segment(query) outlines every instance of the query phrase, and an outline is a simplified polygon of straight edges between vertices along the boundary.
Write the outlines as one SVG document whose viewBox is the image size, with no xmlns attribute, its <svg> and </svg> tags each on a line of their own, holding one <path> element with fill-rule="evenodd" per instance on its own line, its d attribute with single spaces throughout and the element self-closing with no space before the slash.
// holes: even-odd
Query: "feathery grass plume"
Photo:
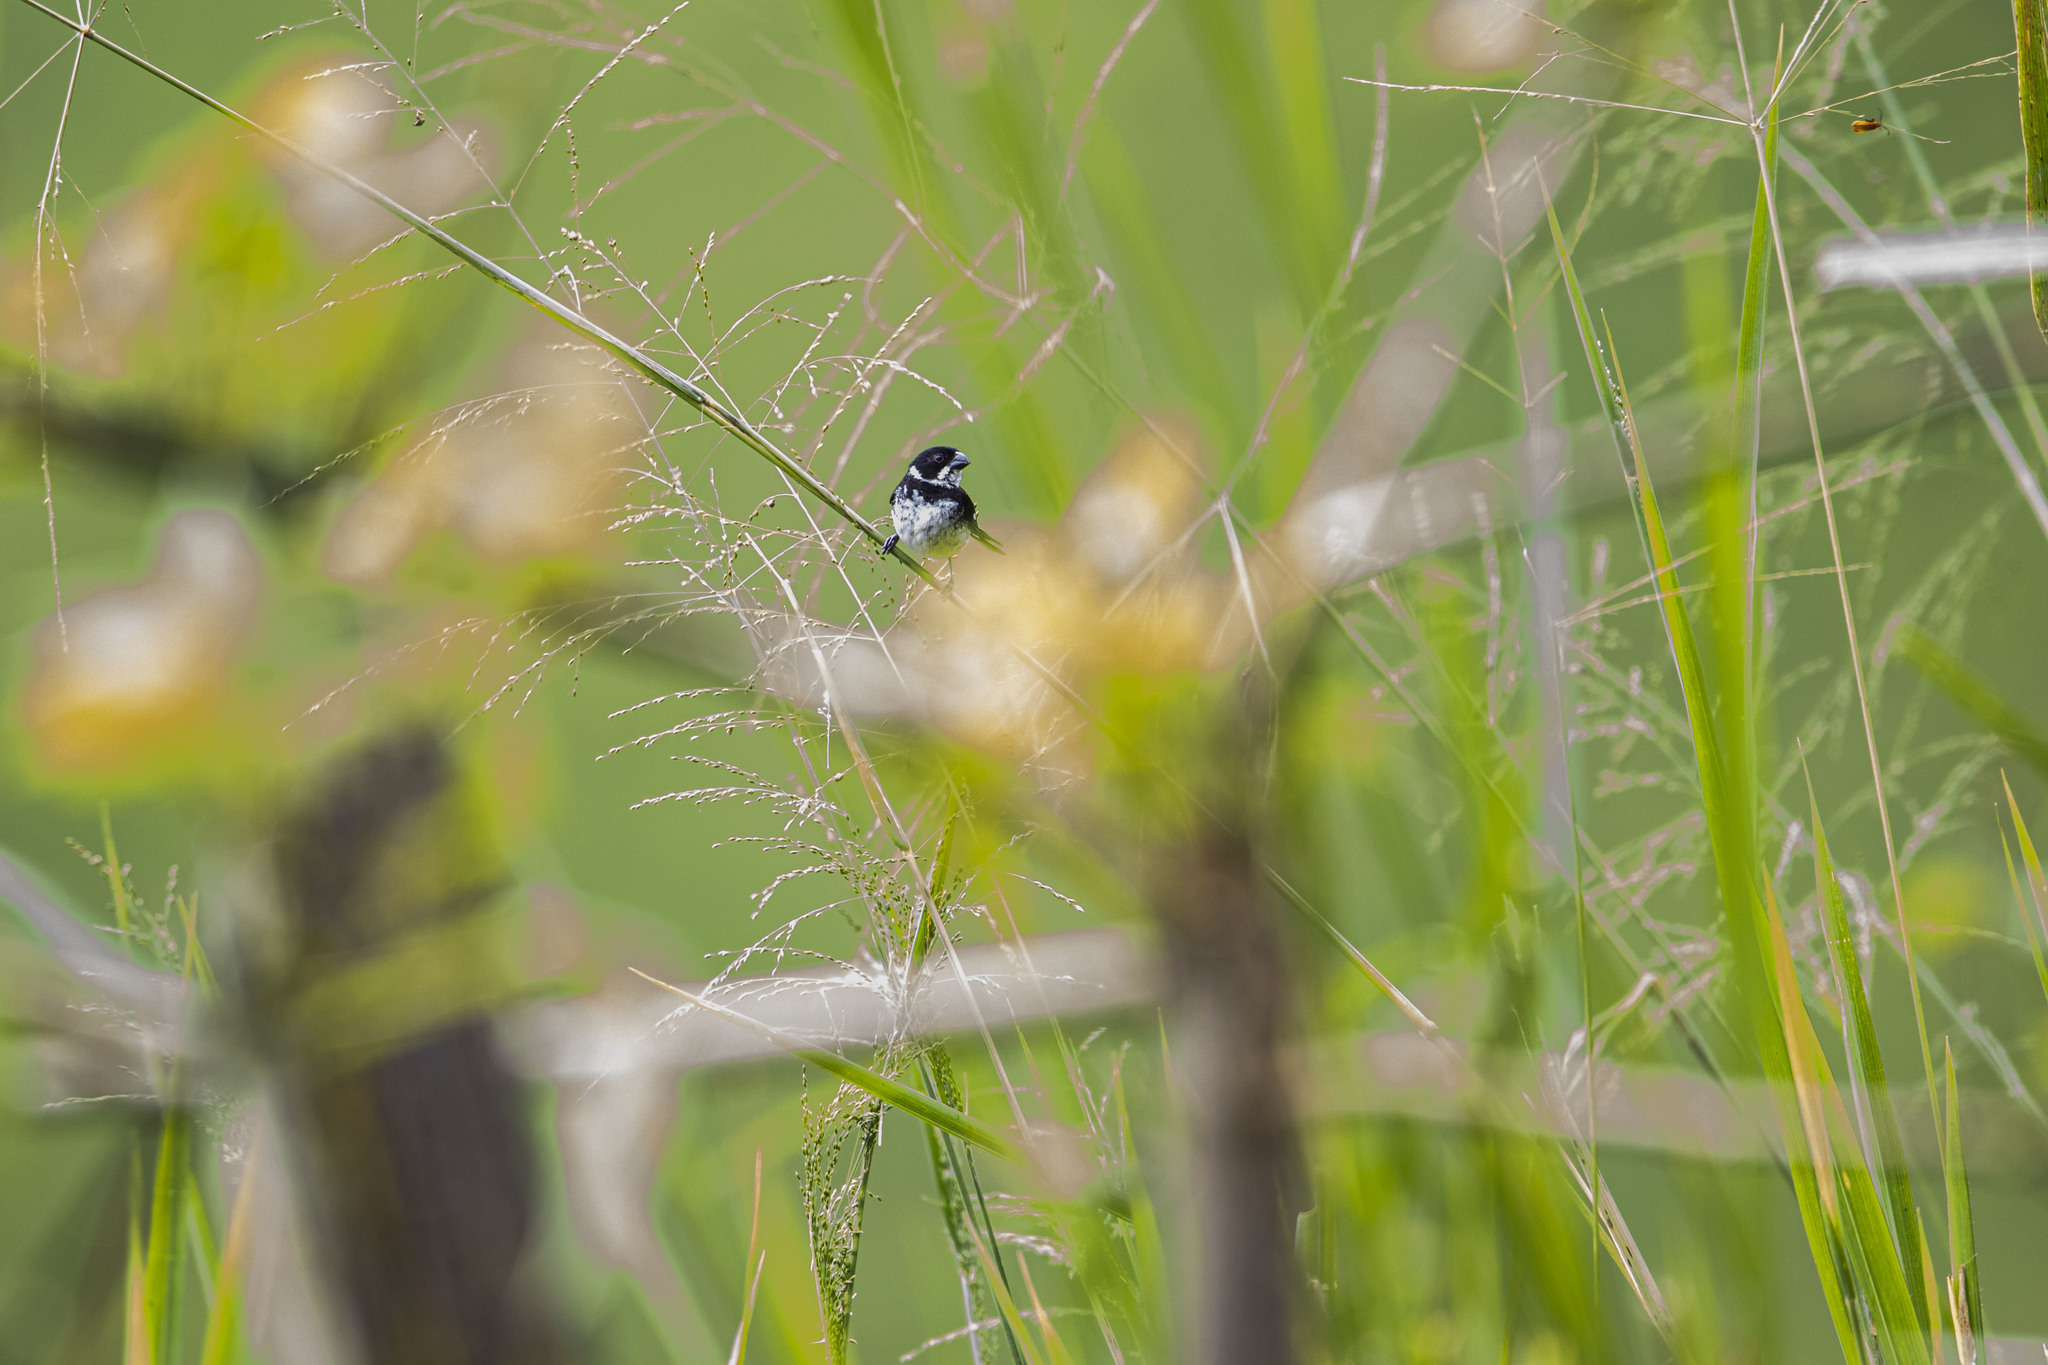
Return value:
<svg viewBox="0 0 2048 1365">
<path fill-rule="evenodd" d="M 855 1304 L 859 1248 L 875 1152 L 881 1138 L 884 1102 L 851 1083 L 841 1083 L 823 1104 L 814 1103 L 806 1086 L 799 1183 L 808 1225 L 810 1251 L 828 1360 L 839 1365 L 848 1359 L 849 1331 Z"/>
</svg>

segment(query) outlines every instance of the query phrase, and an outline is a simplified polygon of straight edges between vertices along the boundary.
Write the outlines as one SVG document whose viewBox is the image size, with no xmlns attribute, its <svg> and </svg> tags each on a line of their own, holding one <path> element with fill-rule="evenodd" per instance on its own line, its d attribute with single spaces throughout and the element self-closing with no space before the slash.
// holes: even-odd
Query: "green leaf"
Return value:
<svg viewBox="0 0 2048 1365">
<path fill-rule="evenodd" d="M 2044 776 L 2048 776 L 2048 740 L 1989 687 L 1977 673 L 1944 648 L 1914 622 L 1904 622 L 1893 633 L 1893 648 L 1956 706 L 1996 736 L 2006 747 Z"/>
<path fill-rule="evenodd" d="M 2013 868 L 2010 847 L 2005 846 L 2005 857 L 2015 896 L 2020 905 L 2022 919 L 2044 991 L 2048 995 L 2048 958 L 2044 958 L 2044 939 L 2048 939 L 2048 877 L 2044 877 L 2041 864 L 2007 780 L 2005 784 L 2006 797 L 2027 872 L 2025 893 Z M 2005 840 L 2001 829 L 2002 847 Z"/>
<path fill-rule="evenodd" d="M 1960 1114 L 1953 1056 L 1945 1041 L 1946 1089 L 1946 1138 L 1942 1153 L 1949 1208 L 1950 1259 L 1953 1272 L 1963 1277 L 1967 1322 L 1973 1341 L 1985 1340 L 1980 1279 L 1967 1174 L 1962 1143 Z"/>
<path fill-rule="evenodd" d="M 1884 1180 L 1896 1256 L 1902 1268 L 1920 1266 L 1923 1253 L 1922 1231 L 1907 1169 L 1906 1158 L 1842 891 L 1834 869 L 1817 805 L 1813 803 L 1809 777 L 1809 793 L 1815 854 L 1815 876 L 1820 895 L 1827 946 L 1844 1002 L 1845 1051 L 1862 1086 L 1864 1102 L 1874 1134 L 1878 1166 Z M 1939 1327 L 1939 1308 L 1925 1301 L 1924 1292 L 1910 1292 L 1921 1330 Z M 1917 1288 L 1920 1276 L 1905 1274 L 1909 1291 Z"/>
<path fill-rule="evenodd" d="M 1249 431 L 1230 373 L 1214 345 L 1213 330 L 1203 324 L 1194 296 L 1173 259 L 1157 218 L 1147 203 L 1136 169 L 1114 127 L 1104 122 L 1093 129 L 1081 163 L 1090 199 L 1122 271 L 1130 277 L 1131 289 L 1154 338 L 1175 373 L 1181 396 L 1198 410 L 1213 432 Z"/>
<path fill-rule="evenodd" d="M 1618 365 L 1613 362 L 1611 336 L 1602 348 L 1552 204 L 1546 202 L 1546 212 L 1568 301 L 1636 506 L 1646 559 L 1652 568 L 1667 635 L 1683 693 L 1721 899 L 1734 952 L 1735 978 L 1767 1076 L 1777 1081 L 1789 1080 L 1783 1032 L 1772 1004 L 1759 923 L 1761 913 L 1750 872 L 1754 843 L 1751 810 L 1731 782 L 1706 685 L 1706 671 L 1681 594 L 1669 542 Z"/>
<path fill-rule="evenodd" d="M 1294 182 L 1298 193 L 1303 228 L 1315 268 L 1327 271 L 1338 259 L 1343 241 L 1345 190 L 1331 103 L 1323 34 L 1315 0 L 1264 0 L 1265 29 L 1279 97 L 1280 111 L 1290 147 Z"/>
<path fill-rule="evenodd" d="M 1254 44 L 1229 0 L 1190 0 L 1180 8 L 1211 77 L 1218 103 L 1254 189 L 1254 197 L 1304 318 L 1313 315 L 1325 287 L 1310 259 L 1300 199 L 1286 160 L 1279 153 L 1285 145 L 1252 56 Z"/>
<path fill-rule="evenodd" d="M 154 1179 L 143 1276 L 143 1316 L 151 1360 L 160 1364 L 170 1361 L 177 1316 L 177 1291 L 181 1283 L 186 1236 L 183 1203 L 189 1180 L 190 1115 L 175 1107 L 164 1114 Z"/>
<path fill-rule="evenodd" d="M 1862 1365 L 1863 1354 L 1847 1285 L 1850 1278 L 1840 1214 L 1840 1197 L 1825 1120 L 1825 1063 L 1804 1010 L 1774 892 L 1766 880 L 1767 916 L 1764 928 L 1771 952 L 1773 1007 L 1784 1022 L 1784 1075 L 1772 1077 L 1771 1088 L 1785 1138 L 1786 1158 L 1815 1270 L 1847 1365 Z"/>
</svg>

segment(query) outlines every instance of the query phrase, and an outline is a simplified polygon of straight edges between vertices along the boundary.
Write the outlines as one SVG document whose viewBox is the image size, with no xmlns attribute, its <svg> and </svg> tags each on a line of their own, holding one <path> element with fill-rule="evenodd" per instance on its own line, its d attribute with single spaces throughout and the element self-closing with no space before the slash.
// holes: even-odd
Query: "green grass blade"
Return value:
<svg viewBox="0 0 2048 1365">
<path fill-rule="evenodd" d="M 1753 863 L 1751 814 L 1730 781 L 1706 685 L 1706 673 L 1680 591 L 1671 550 L 1618 367 L 1610 363 L 1612 345 L 1602 348 L 1552 203 L 1545 208 L 1572 314 L 1637 507 L 1645 554 L 1654 574 L 1667 635 L 1681 683 L 1722 904 L 1735 951 L 1735 977 L 1767 1075 L 1776 1080 L 1789 1080 L 1782 1029 L 1772 1008 L 1759 923 L 1760 911 L 1749 870 Z"/>
<path fill-rule="evenodd" d="M 1312 316 L 1320 303 L 1325 283 L 1311 263 L 1306 247 L 1301 205 L 1285 161 L 1277 154 L 1283 143 L 1252 57 L 1254 47 L 1231 0 L 1191 0 L 1181 8 L 1193 40 L 1208 70 L 1223 114 L 1255 192 L 1254 198 L 1303 317 Z"/>
<path fill-rule="evenodd" d="M 235 1198 L 215 1280 L 215 1292 L 203 1339 L 200 1365 L 232 1365 L 241 1358 L 241 1308 L 244 1270 L 247 1257 L 257 1168 L 252 1151 L 244 1157 L 244 1174 Z"/>
<path fill-rule="evenodd" d="M 1868 1292 L 1872 1324 L 1879 1338 L 1881 1358 L 1890 1365 L 1924 1365 L 1929 1360 L 1928 1343 L 1914 1306 L 1913 1280 L 1900 1265 L 1869 1170 L 1858 1164 L 1838 1166 L 1837 1173 L 1845 1216 L 1843 1222 L 1844 1242 L 1860 1285 Z"/>
<path fill-rule="evenodd" d="M 204 1301 L 210 1315 L 215 1300 L 221 1258 L 207 1213 L 203 1194 L 196 1171 L 188 1164 L 185 1174 L 186 1189 L 181 1203 L 184 1211 L 184 1226 L 193 1267 L 199 1277 Z"/>
<path fill-rule="evenodd" d="M 1345 188 L 1329 92 L 1329 79 L 1322 28 L 1315 0 L 1264 0 L 1266 34 L 1278 92 L 1281 117 L 1288 138 L 1304 231 L 1315 269 L 1326 272 L 1339 259 L 1345 227 Z"/>
<path fill-rule="evenodd" d="M 1825 1121 L 1823 1086 L 1825 1064 L 1802 1004 L 1789 946 L 1770 885 L 1766 880 L 1767 915 L 1764 927 L 1771 951 L 1773 1009 L 1783 1021 L 1785 1069 L 1770 1087 L 1780 1118 L 1786 1146 L 1785 1155 L 1814 1267 L 1847 1365 L 1862 1365 L 1863 1354 L 1848 1289 L 1840 1211 L 1840 1198 Z"/>
<path fill-rule="evenodd" d="M 974 1247 L 981 1261 L 985 1276 L 996 1302 L 999 1316 L 1012 1340 L 1020 1347 L 1026 1365 L 1050 1365 L 1043 1353 L 1037 1348 L 1012 1296 L 996 1273 L 989 1247 L 976 1235 L 974 1239 Z"/>
<path fill-rule="evenodd" d="M 2048 956 L 2044 956 L 2042 937 L 2036 926 L 2036 914 L 2029 913 L 2031 896 L 2023 887 L 2013 862 L 2010 843 L 2001 827 L 2001 845 L 2015 901 L 2044 992 L 2044 996 L 2048 996 Z"/>
<path fill-rule="evenodd" d="M 1788 1118 L 1787 1133 L 1803 1132 L 1817 1182 L 1830 1196 L 1822 1204 L 1834 1210 L 1821 1229 L 1832 1234 L 1830 1238 L 1883 1346 L 1882 1358 L 1892 1365 L 1925 1365 L 1928 1341 L 1916 1312 L 1912 1281 L 1898 1252 L 1871 1174 L 1860 1158 L 1847 1162 L 1836 1159 L 1833 1134 L 1853 1131 L 1803 1001 L 1784 931 L 1773 906 L 1768 929 L 1772 937 L 1773 971 L 1797 1105 Z M 1830 1301 L 1839 1336 L 1855 1317 L 1837 1279 Z M 1833 1250 L 1824 1257 L 1814 1228 L 1808 1227 L 1824 1289 L 1829 1287 Z M 1846 1359 L 1853 1365 L 1861 1359 L 1853 1330 L 1841 1337 Z"/>
<path fill-rule="evenodd" d="M 155 1365 L 146 1307 L 147 1253 L 142 1218 L 142 1173 L 139 1135 L 131 1145 L 128 1239 L 123 1298 L 123 1365 Z"/>
<path fill-rule="evenodd" d="M 811 1046 L 766 1024 L 634 969 L 636 975 L 727 1021 L 749 1030 L 803 1061 L 919 1119 L 1019 1166 L 1028 1162 L 1024 1150 L 993 1127 L 839 1054 Z"/>
<path fill-rule="evenodd" d="M 1158 345 L 1178 378 L 1179 396 L 1200 412 L 1213 431 L 1224 433 L 1250 429 L 1242 414 L 1238 389 L 1215 346 L 1211 329 L 1204 325 L 1194 297 L 1177 267 L 1156 218 L 1147 204 L 1136 168 L 1115 129 L 1106 123 L 1094 128 L 1081 161 L 1089 197 L 1123 271 L 1129 275 L 1134 296 Z"/>
<path fill-rule="evenodd" d="M 2048 943 L 2048 882 L 2010 787 L 2009 780 L 2005 780 L 2005 791 L 2009 810 L 2020 846 L 2026 872 L 2026 894 L 2021 896 L 2019 877 L 2013 876 L 2015 896 L 2019 901 L 2023 920 L 2044 988 L 2044 993 L 2048 993 L 2048 960 L 2044 960 L 2044 943 Z M 2010 849 L 2006 854 L 2009 876 L 2013 875 Z"/>
<path fill-rule="evenodd" d="M 170 1109 L 164 1115 L 154 1180 L 145 1257 L 143 1300 L 144 1325 L 152 1362 L 168 1362 L 175 1338 L 178 1291 L 182 1282 L 186 1234 L 183 1204 L 189 1181 L 190 1115 L 181 1109 Z"/>
<path fill-rule="evenodd" d="M 1943 647 L 1915 623 L 1904 622 L 1895 629 L 1892 648 L 1955 705 L 2000 740 L 2012 752 L 2044 776 L 2048 776 L 2048 739 L 1990 688 L 1976 672 Z"/>
<path fill-rule="evenodd" d="M 924 1128 L 941 1204 L 941 1211 L 961 1283 L 969 1323 L 985 1317 L 987 1289 L 982 1283 L 982 1269 L 976 1247 L 977 1235 L 986 1236 L 999 1275 L 1008 1275 L 974 1168 L 971 1151 L 958 1147 L 937 1125 L 927 1124 Z M 962 1107 L 949 1053 L 943 1044 L 933 1044 L 919 1055 L 919 1066 L 926 1093 L 933 1099 L 957 1110 Z M 1011 1360 L 1021 1365 L 1022 1353 L 1018 1342 L 1005 1319 L 1004 1328 Z"/>
<path fill-rule="evenodd" d="M 2027 222 L 2037 231 L 2048 221 L 2048 4 L 2041 0 L 2013 0 L 2016 38 L 2019 112 L 2026 167 L 2025 183 Z M 2039 269 L 2030 272 L 2031 293 L 2037 326 L 2048 340 L 2048 280 Z"/>
<path fill-rule="evenodd" d="M 2048 874 L 2044 874 L 2043 867 L 2007 780 L 2005 790 L 2027 874 L 2027 882 L 2034 911 L 2044 936 L 2048 936 Z"/>
<path fill-rule="evenodd" d="M 1962 1141 L 1957 1084 L 1952 1052 L 1945 1043 L 1946 1095 L 1946 1132 L 1942 1158 L 1948 1198 L 1950 1262 L 1953 1274 L 1961 1275 L 1968 1330 L 1972 1341 L 1980 1342 L 1985 1339 L 1980 1280 L 1970 1195 Z"/>
<path fill-rule="evenodd" d="M 1895 1253 L 1902 1268 L 1919 1269 L 1923 1258 L 1920 1222 L 1911 1187 L 1904 1148 L 1840 884 L 1837 879 L 1817 806 L 1808 783 L 1815 854 L 1815 876 L 1820 895 L 1827 948 L 1842 994 L 1848 1057 L 1860 1084 L 1874 1138 L 1876 1166 L 1883 1179 Z M 1922 1330 L 1938 1329 L 1939 1307 L 1927 1301 L 1917 1273 L 1908 1273 L 1905 1278 Z"/>
</svg>

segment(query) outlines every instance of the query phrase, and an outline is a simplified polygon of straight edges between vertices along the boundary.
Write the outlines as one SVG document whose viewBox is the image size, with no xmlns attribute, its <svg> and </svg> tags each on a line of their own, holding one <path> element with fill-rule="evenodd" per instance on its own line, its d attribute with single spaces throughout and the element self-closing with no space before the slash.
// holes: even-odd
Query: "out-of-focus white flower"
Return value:
<svg viewBox="0 0 2048 1365">
<path fill-rule="evenodd" d="M 1283 528 L 1287 547 L 1295 566 L 1310 585 L 1320 587 L 1361 577 L 1384 566 L 1373 553 L 1373 534 L 1395 478 L 1389 474 L 1341 488 L 1292 508 Z"/>
<path fill-rule="evenodd" d="M 163 529 L 151 573 L 139 584 L 107 589 L 69 604 L 60 623 L 54 615 L 40 625 L 34 639 L 34 660 L 23 696 L 23 724 L 47 762 L 58 768 L 101 767 L 146 756 L 179 736 L 213 707 L 225 690 L 260 603 L 263 581 L 262 562 L 236 519 L 222 511 L 190 510 L 177 513 Z"/>
<path fill-rule="evenodd" d="M 99 214 L 88 232 L 70 244 L 68 257 L 54 257 L 46 251 L 39 276 L 27 257 L 14 261 L 0 290 L 0 334 L 24 349 L 42 348 L 54 364 L 111 379 L 125 372 L 125 340 L 138 324 L 169 297 L 174 281 L 179 236 L 190 207 L 183 196 L 150 187 Z"/>
<path fill-rule="evenodd" d="M 322 553 L 322 569 L 337 581 L 368 586 L 386 581 L 420 540 L 437 529 L 452 528 L 482 556 L 501 561 L 570 553 L 589 547 L 605 530 L 619 490 L 645 430 L 625 380 L 594 347 L 554 342 L 521 347 L 507 363 L 508 392 L 458 408 L 390 462 L 337 517 Z"/>
<path fill-rule="evenodd" d="M 1488 72 L 1524 65 L 1535 57 L 1551 31 L 1542 20 L 1542 0 L 1438 0 L 1423 27 L 1424 42 L 1431 59 L 1441 66 L 1460 72 Z"/>
<path fill-rule="evenodd" d="M 410 108 L 377 74 L 341 62 L 297 70 L 280 79 L 259 102 L 259 117 L 317 157 L 350 172 L 423 216 L 434 216 L 488 191 L 493 152 L 479 126 L 458 121 L 407 147 L 391 148 L 394 133 L 425 115 Z M 273 173 L 287 191 L 289 212 L 320 250 L 332 257 L 352 257 L 403 230 L 385 209 L 297 158 L 278 151 L 269 157 Z"/>
</svg>

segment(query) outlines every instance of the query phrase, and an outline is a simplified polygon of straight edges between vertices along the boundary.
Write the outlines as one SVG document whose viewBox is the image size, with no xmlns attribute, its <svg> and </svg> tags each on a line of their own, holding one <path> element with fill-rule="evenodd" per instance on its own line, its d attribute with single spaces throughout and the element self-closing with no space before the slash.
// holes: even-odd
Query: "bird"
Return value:
<svg viewBox="0 0 2048 1365">
<path fill-rule="evenodd" d="M 1003 546 L 978 525 L 974 503 L 960 485 L 961 473 L 971 462 L 965 454 L 950 446 L 931 446 L 916 455 L 890 497 L 890 514 L 893 530 L 880 549 L 885 556 L 900 545 L 917 559 L 935 556 L 950 558 L 962 548 L 970 536 L 1001 554 Z"/>
</svg>

